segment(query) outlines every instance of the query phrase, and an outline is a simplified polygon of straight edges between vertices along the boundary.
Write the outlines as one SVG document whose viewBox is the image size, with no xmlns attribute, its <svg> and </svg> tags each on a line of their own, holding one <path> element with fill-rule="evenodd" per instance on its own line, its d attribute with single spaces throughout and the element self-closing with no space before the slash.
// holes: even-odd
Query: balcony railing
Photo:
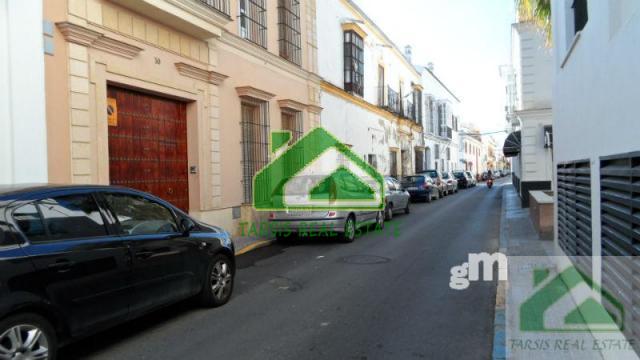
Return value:
<svg viewBox="0 0 640 360">
<path fill-rule="evenodd" d="M 379 87 L 377 92 L 378 102 L 378 106 L 400 117 L 409 119 L 416 123 L 420 123 L 420 119 L 418 119 L 416 106 L 410 99 L 402 100 L 400 93 L 396 91 L 389 86 L 386 86 L 386 95 L 385 92 L 385 87 Z"/>
<path fill-rule="evenodd" d="M 230 16 L 230 4 L 229 0 L 196 0 L 203 4 L 228 16 Z"/>
<path fill-rule="evenodd" d="M 401 115 L 402 110 L 400 94 L 394 90 L 389 86 L 387 90 L 388 98 L 386 106 L 389 111 L 397 115 Z"/>
</svg>

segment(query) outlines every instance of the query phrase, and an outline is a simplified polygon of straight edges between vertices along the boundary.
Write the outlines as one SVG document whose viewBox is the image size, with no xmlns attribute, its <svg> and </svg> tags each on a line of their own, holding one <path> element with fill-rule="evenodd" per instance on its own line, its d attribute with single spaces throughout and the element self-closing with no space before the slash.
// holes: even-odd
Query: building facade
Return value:
<svg viewBox="0 0 640 360">
<path fill-rule="evenodd" d="M 0 7 L 0 71 L 0 170 L 0 184 L 25 183 L 46 183 L 48 179 L 47 141 L 45 107 L 45 51 L 51 51 L 51 36 L 53 29 L 50 23 L 43 23 L 43 5 L 41 1 L 4 1 Z"/>
<path fill-rule="evenodd" d="M 459 159 L 462 170 L 469 171 L 473 175 L 477 177 L 480 176 L 483 170 L 482 160 L 484 156 L 483 151 L 484 147 L 481 134 L 472 124 L 464 124 L 460 127 L 459 142 Z"/>
<path fill-rule="evenodd" d="M 578 1 L 552 1 L 554 37 L 554 98 L 553 107 L 554 129 L 554 168 L 557 174 L 555 215 L 556 219 L 555 241 L 558 251 L 567 255 L 597 284 L 621 302 L 625 310 L 624 333 L 638 351 L 638 315 L 635 310 L 640 302 L 635 282 L 637 278 L 636 259 L 640 253 L 638 249 L 640 222 L 640 172 L 640 140 L 640 122 L 634 105 L 637 101 L 637 84 L 640 80 L 640 69 L 637 65 L 638 43 L 640 36 L 640 2 L 631 0 L 621 1 Z"/>
<path fill-rule="evenodd" d="M 424 90 L 424 102 L 423 133 L 425 145 L 425 168 L 443 171 L 449 171 L 463 168 L 459 159 L 459 126 L 461 119 L 459 112 L 460 101 L 452 91 L 446 86 L 444 82 L 435 75 L 433 64 L 426 66 L 416 66 L 421 75 L 421 79 Z"/>
<path fill-rule="evenodd" d="M 258 221 L 263 215 L 252 210 L 252 177 L 270 158 L 269 145 L 270 129 L 288 129 L 298 136 L 319 123 L 320 105 L 320 80 L 317 74 L 315 1 L 282 0 L 278 1 L 254 0 L 51 0 L 44 2 L 44 19 L 55 24 L 53 36 L 55 50 L 46 58 L 48 181 L 61 183 L 116 184 L 141 189 L 167 199 L 196 217 L 236 233 L 240 221 Z"/>
<path fill-rule="evenodd" d="M 507 96 L 506 106 L 508 130 L 512 134 L 506 139 L 518 148 L 504 151 L 504 155 L 512 157 L 513 182 L 518 192 L 523 207 L 529 207 L 529 190 L 551 190 L 552 174 L 552 156 L 551 145 L 548 140 L 552 130 L 552 106 L 551 101 L 552 91 L 552 50 L 546 46 L 545 35 L 532 24 L 525 22 L 519 22 L 512 25 L 512 44 L 511 65 L 500 68 L 506 84 Z"/>
<path fill-rule="evenodd" d="M 424 155 L 424 145 L 420 119 L 422 115 L 422 88 L 420 75 L 400 50 L 384 33 L 355 3 L 349 0 L 327 0 L 318 2 L 317 9 L 319 73 L 322 77 L 322 125 L 341 141 L 351 146 L 354 151 L 383 174 L 399 177 L 422 170 Z"/>
</svg>

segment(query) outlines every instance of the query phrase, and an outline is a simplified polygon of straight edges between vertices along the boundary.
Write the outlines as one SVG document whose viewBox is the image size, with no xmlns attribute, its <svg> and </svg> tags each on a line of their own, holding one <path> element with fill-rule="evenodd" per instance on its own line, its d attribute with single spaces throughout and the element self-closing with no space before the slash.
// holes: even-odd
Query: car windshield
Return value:
<svg viewBox="0 0 640 360">
<path fill-rule="evenodd" d="M 443 173 L 442 176 L 443 179 L 449 179 L 449 174 L 447 173 Z"/>
</svg>

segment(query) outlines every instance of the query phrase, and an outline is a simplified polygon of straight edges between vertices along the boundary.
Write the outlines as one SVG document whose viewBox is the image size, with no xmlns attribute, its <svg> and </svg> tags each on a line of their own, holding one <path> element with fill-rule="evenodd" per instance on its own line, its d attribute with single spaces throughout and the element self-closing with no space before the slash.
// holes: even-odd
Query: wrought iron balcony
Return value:
<svg viewBox="0 0 640 360">
<path fill-rule="evenodd" d="M 227 16 L 230 16 L 230 4 L 229 0 L 195 0 L 217 11 L 222 13 Z"/>
</svg>

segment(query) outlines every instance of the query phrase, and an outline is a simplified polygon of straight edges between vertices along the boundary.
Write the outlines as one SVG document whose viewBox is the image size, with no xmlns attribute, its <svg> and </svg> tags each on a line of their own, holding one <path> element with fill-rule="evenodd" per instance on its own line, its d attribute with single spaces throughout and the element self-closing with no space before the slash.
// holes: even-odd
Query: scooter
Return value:
<svg viewBox="0 0 640 360">
<path fill-rule="evenodd" d="M 491 178 L 490 177 L 487 181 L 487 186 L 490 190 L 492 188 L 493 184 L 493 179 Z"/>
</svg>

